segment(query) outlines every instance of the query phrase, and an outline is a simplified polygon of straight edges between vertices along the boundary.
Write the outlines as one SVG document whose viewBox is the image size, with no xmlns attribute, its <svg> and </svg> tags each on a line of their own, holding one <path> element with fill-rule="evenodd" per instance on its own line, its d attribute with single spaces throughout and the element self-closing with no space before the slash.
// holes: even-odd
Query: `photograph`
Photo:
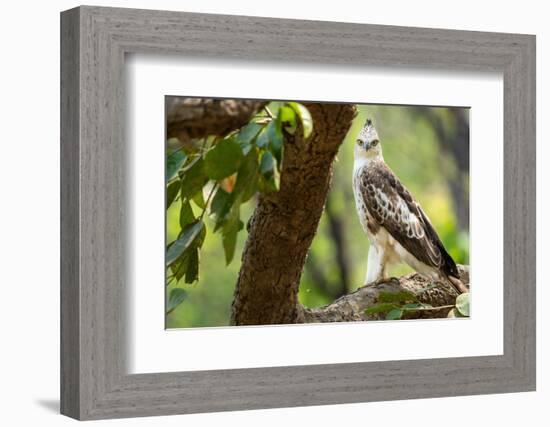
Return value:
<svg viewBox="0 0 550 427">
<path fill-rule="evenodd" d="M 166 193 L 166 242 L 165 323 L 166 329 L 363 321 L 470 317 L 469 281 L 470 145 L 469 107 L 322 103 L 307 101 L 202 98 L 166 95 Z"/>
</svg>

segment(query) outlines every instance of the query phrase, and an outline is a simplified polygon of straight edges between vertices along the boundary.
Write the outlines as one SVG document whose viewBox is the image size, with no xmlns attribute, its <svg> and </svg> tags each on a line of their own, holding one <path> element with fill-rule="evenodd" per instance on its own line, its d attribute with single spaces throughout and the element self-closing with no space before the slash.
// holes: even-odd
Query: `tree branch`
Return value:
<svg viewBox="0 0 550 427">
<path fill-rule="evenodd" d="M 301 126 L 291 135 L 285 135 L 284 156 L 280 191 L 261 196 L 249 224 L 249 233 L 242 257 L 242 263 L 235 291 L 232 309 L 232 325 L 282 324 L 302 322 L 297 296 L 301 276 L 307 253 L 317 229 L 331 181 L 333 160 L 355 116 L 355 106 L 348 104 L 329 104 L 311 103 L 306 105 L 313 119 L 313 134 L 307 139 L 303 139 Z"/>
<path fill-rule="evenodd" d="M 395 293 L 406 290 L 417 294 L 419 301 L 437 307 L 442 307 L 439 309 L 426 311 L 422 310 L 408 313 L 406 318 L 445 318 L 455 302 L 457 294 L 453 287 L 447 284 L 437 283 L 437 286 L 430 289 L 429 286 L 433 281 L 418 273 L 414 273 L 398 278 L 385 279 L 362 287 L 351 293 L 344 296 L 325 306 L 313 309 L 301 307 L 303 323 L 343 322 L 348 321 L 375 320 L 382 319 L 384 315 L 366 315 L 364 310 L 377 304 L 381 292 Z M 469 267 L 458 265 L 461 279 L 464 284 L 469 285 Z"/>
<path fill-rule="evenodd" d="M 166 102 L 167 122 L 167 138 L 178 138 L 183 144 L 187 144 L 193 139 L 201 138 L 212 135 L 217 136 L 224 136 L 248 123 L 257 112 L 266 105 L 267 101 L 249 100 L 223 99 L 202 98 L 168 97 Z"/>
</svg>

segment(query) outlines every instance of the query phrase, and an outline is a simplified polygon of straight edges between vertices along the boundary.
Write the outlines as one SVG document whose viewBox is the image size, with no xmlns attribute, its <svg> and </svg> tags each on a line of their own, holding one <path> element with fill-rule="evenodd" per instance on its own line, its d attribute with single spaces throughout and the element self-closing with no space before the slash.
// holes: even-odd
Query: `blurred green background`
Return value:
<svg viewBox="0 0 550 427">
<path fill-rule="evenodd" d="M 431 220 L 448 251 L 457 263 L 469 264 L 469 109 L 463 108 L 376 105 L 358 105 L 358 114 L 339 152 L 334 168 L 334 176 L 326 207 L 310 250 L 300 285 L 299 300 L 305 306 L 314 307 L 326 304 L 364 284 L 369 243 L 361 227 L 356 213 L 352 189 L 353 151 L 356 137 L 366 118 L 371 118 L 379 134 L 385 161 L 419 202 Z M 240 257 L 247 235 L 245 230 L 239 233 L 235 259 L 229 266 L 225 266 L 221 235 L 211 233 L 213 222 L 206 218 L 208 233 L 200 254 L 200 278 L 192 285 L 183 284 L 183 279 L 178 286 L 186 289 L 188 298 L 166 317 L 167 328 L 228 326 L 233 294 L 240 266 Z M 180 206 L 179 201 L 172 204 L 167 213 L 167 242 L 174 240 L 180 230 L 178 221 Z M 253 199 L 242 207 L 241 217 L 245 223 L 254 210 L 255 201 Z M 398 276 L 412 271 L 408 266 L 396 266 L 389 273 Z M 277 109 L 277 103 L 273 103 L 271 109 Z"/>
</svg>

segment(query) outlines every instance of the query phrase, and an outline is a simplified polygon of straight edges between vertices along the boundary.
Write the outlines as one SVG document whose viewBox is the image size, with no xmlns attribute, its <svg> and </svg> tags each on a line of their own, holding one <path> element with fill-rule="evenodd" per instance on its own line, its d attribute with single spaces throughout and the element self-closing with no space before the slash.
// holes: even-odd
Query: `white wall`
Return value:
<svg viewBox="0 0 550 427">
<path fill-rule="evenodd" d="M 0 26 L 3 58 L 1 67 L 0 172 L 1 199 L 0 226 L 0 285 L 5 294 L 0 303 L 2 373 L 0 377 L 1 408 L 0 419 L 3 425 L 16 425 L 66 426 L 72 421 L 58 415 L 59 293 L 59 11 L 76 6 L 79 2 L 58 0 L 47 2 L 4 2 Z M 310 19 L 537 34 L 538 78 L 538 219 L 548 217 L 548 204 L 542 197 L 548 196 L 549 168 L 544 166 L 549 160 L 549 148 L 542 143 L 549 140 L 549 128 L 542 118 L 550 116 L 548 80 L 550 73 L 550 29 L 543 1 L 487 2 L 464 0 L 454 2 L 430 1 L 391 1 L 375 2 L 344 0 L 326 2 L 286 0 L 268 1 L 251 0 L 123 1 L 95 1 L 99 5 Z M 550 373 L 547 362 L 550 339 L 548 328 L 550 316 L 541 301 L 550 300 L 550 293 L 543 283 L 542 267 L 539 267 L 538 342 L 538 393 L 528 393 L 285 409 L 111 421 L 109 425 L 132 426 L 159 425 L 218 426 L 294 425 L 298 422 L 314 423 L 318 426 L 391 424 L 406 423 L 410 426 L 462 426 L 487 420 L 495 425 L 510 426 L 538 420 L 544 425 L 550 417 L 544 405 L 550 403 Z M 550 228 L 543 220 L 539 220 L 539 261 L 550 255 L 542 243 Z"/>
</svg>

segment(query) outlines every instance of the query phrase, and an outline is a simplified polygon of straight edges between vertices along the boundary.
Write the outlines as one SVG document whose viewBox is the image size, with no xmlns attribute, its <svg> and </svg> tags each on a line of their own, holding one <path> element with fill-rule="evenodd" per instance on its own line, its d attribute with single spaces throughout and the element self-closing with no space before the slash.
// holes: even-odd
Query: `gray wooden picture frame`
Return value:
<svg viewBox="0 0 550 427">
<path fill-rule="evenodd" d="M 84 6 L 61 13 L 61 413 L 81 420 L 267 408 L 526 391 L 535 390 L 535 36 L 507 34 L 218 15 L 93 7 Z M 504 73 L 504 355 L 492 356 L 204 371 L 128 375 L 125 369 L 126 328 L 125 321 L 126 252 L 125 199 L 126 173 L 124 60 L 127 53 L 175 54 L 184 56 L 344 65 L 352 67 L 375 65 L 456 70 L 486 70 Z"/>
</svg>

